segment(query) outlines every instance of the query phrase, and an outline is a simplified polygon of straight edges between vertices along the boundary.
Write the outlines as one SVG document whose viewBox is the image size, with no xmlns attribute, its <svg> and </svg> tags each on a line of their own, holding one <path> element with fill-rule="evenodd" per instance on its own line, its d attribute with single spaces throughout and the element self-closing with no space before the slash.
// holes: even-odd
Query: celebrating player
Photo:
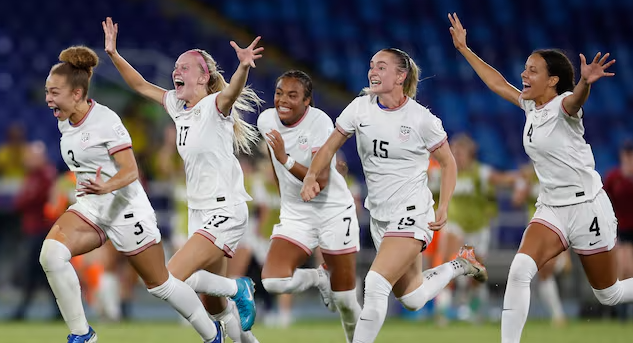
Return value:
<svg viewBox="0 0 633 343">
<path fill-rule="evenodd" d="M 319 181 L 327 170 L 335 153 L 352 134 L 357 133 L 357 145 L 367 182 L 368 194 L 365 204 L 371 215 L 371 234 L 378 253 L 365 279 L 365 302 L 357 324 L 353 342 L 373 342 L 381 328 L 387 312 L 389 294 L 392 290 L 406 308 L 414 310 L 420 309 L 454 278 L 460 275 L 471 275 L 480 281 L 487 280 L 487 273 L 483 265 L 476 261 L 473 249 L 469 247 L 461 249 L 457 259 L 422 273 L 421 253 L 432 240 L 433 233 L 446 225 L 448 206 L 456 181 L 456 165 L 440 120 L 426 108 L 415 101 L 419 70 L 414 61 L 402 50 L 391 48 L 379 51 L 372 57 L 368 74 L 370 86 L 364 90 L 366 95 L 356 98 L 336 120 L 336 128 L 314 158 L 305 178 L 301 194 L 305 201 L 314 200 L 323 188 Z M 439 205 L 434 213 L 432 195 L 427 186 L 427 171 L 430 153 L 438 161 L 442 169 Z"/>
<path fill-rule="evenodd" d="M 154 211 L 138 179 L 138 171 L 135 158 L 131 149 L 131 139 L 117 114 L 87 97 L 92 70 L 99 62 L 95 52 L 86 47 L 79 46 L 69 48 L 61 52 L 59 58 L 61 62 L 52 67 L 46 82 L 46 102 L 59 122 L 59 129 L 62 135 L 60 145 L 62 156 L 69 168 L 76 175 L 78 200 L 55 222 L 42 246 L 40 261 L 65 321 L 71 331 L 67 343 L 97 343 L 97 335 L 87 322 L 82 305 L 80 284 L 76 273 L 70 262 L 71 257 L 89 252 L 103 245 L 108 236 L 116 249 L 128 256 L 129 261 L 144 281 L 151 294 L 166 301 L 188 320 L 206 342 L 224 342 L 224 331 L 219 322 L 213 323 L 193 290 L 183 282 L 173 277 L 165 267 L 164 254 Z"/>
<path fill-rule="evenodd" d="M 602 56 L 599 52 L 588 65 L 584 55 L 580 54 L 580 81 L 575 85 L 573 66 L 564 54 L 556 50 L 536 50 L 528 58 L 521 76 L 523 83 L 522 91 L 509 84 L 501 74 L 482 60 L 467 47 L 466 32 L 456 14 L 447 16 L 452 24 L 450 30 L 454 45 L 488 87 L 502 97 L 525 111 L 526 119 L 523 136 L 523 144 L 532 161 L 541 186 L 536 212 L 524 234 L 519 250 L 510 267 L 502 315 L 502 343 L 520 342 L 521 333 L 526 321 L 530 302 L 530 283 L 537 271 L 549 261 L 571 246 L 579 256 L 590 284 L 597 299 L 603 304 L 612 306 L 621 303 L 633 301 L 633 279 L 619 281 L 617 276 L 616 255 L 613 249 L 616 239 L 617 221 L 609 198 L 603 190 L 600 175 L 596 172 L 594 158 L 590 147 L 583 138 L 584 131 L 582 106 L 588 98 L 591 85 L 601 78 L 615 75 L 606 71 L 616 60 L 608 61 L 609 53 Z"/>
<path fill-rule="evenodd" d="M 263 48 L 256 48 L 259 36 L 245 50 L 231 42 L 241 63 L 228 85 L 214 59 L 205 51 L 197 49 L 186 51 L 177 60 L 172 74 L 175 90 L 167 91 L 145 80 L 116 50 L 116 39 L 118 27 L 109 17 L 102 24 L 105 34 L 105 50 L 128 85 L 138 93 L 163 105 L 176 125 L 177 131 L 176 143 L 178 151 L 184 161 L 186 178 L 189 213 L 188 230 L 190 238 L 169 262 L 168 268 L 179 280 L 184 280 L 197 292 L 220 297 L 213 308 L 208 308 L 216 320 L 224 320 L 230 338 L 234 341 L 246 340 L 236 322 L 232 303 L 226 301 L 224 297 L 231 297 L 236 303 L 242 330 L 249 331 L 254 323 L 255 315 L 252 281 L 247 277 L 234 280 L 223 277 L 226 273 L 226 257 L 232 256 L 249 220 L 246 201 L 252 200 L 244 188 L 243 174 L 234 151 L 251 153 L 250 143 L 257 141 L 257 130 L 240 118 L 240 113 L 254 110 L 261 101 L 254 91 L 245 87 L 249 69 L 254 66 Z"/>
<path fill-rule="evenodd" d="M 281 196 L 281 207 L 280 222 L 273 229 L 271 246 L 262 273 L 262 282 L 267 291 L 275 293 L 292 293 L 301 292 L 311 287 L 318 287 L 326 306 L 333 311 L 338 307 L 348 343 L 352 341 L 356 323 L 361 310 L 357 300 L 355 287 L 356 253 L 359 249 L 359 227 L 353 198 L 342 175 L 336 171 L 336 161 L 332 161 L 329 167 L 319 175 L 318 181 L 324 190 L 309 203 L 304 202 L 300 195 L 303 180 L 314 156 L 334 129 L 332 121 L 328 115 L 314 106 L 312 91 L 313 87 L 311 78 L 302 71 L 287 71 L 277 79 L 273 110 L 269 109 L 260 114 L 257 125 L 260 131 L 266 137 Z M 317 246 L 321 249 L 327 268 L 299 269 Z"/>
</svg>

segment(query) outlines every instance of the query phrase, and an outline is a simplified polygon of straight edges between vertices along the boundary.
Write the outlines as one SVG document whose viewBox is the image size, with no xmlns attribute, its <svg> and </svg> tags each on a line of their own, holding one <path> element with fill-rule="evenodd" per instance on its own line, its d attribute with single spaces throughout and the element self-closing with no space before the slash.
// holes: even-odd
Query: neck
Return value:
<svg viewBox="0 0 633 343">
<path fill-rule="evenodd" d="M 193 107 L 198 103 L 205 97 L 207 96 L 206 90 L 202 91 L 198 89 L 194 92 L 194 96 L 190 100 L 186 100 L 185 103 L 186 107 L 189 108 Z"/>
<path fill-rule="evenodd" d="M 91 105 L 87 100 L 79 103 L 75 108 L 73 112 L 70 116 L 69 119 L 71 123 L 75 124 L 81 122 L 88 112 L 90 109 Z"/>
<path fill-rule="evenodd" d="M 554 92 L 546 92 L 545 94 L 541 96 L 534 99 L 536 106 L 541 106 L 549 102 L 557 96 L 558 94 Z"/>
<path fill-rule="evenodd" d="M 405 102 L 407 97 L 400 91 L 394 92 L 396 91 L 393 92 L 379 95 L 378 97 L 378 101 L 384 106 L 390 109 L 396 108 L 401 105 Z"/>
</svg>

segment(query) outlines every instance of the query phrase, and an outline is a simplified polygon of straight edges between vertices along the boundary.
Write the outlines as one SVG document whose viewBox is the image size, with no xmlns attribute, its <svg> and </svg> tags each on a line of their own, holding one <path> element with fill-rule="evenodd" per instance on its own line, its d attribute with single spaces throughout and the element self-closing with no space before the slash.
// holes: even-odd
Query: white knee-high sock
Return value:
<svg viewBox="0 0 633 343">
<path fill-rule="evenodd" d="M 547 278 L 548 279 L 540 280 L 538 286 L 540 296 L 545 304 L 549 310 L 553 320 L 560 320 L 564 318 L 564 312 L 562 304 L 558 290 L 556 281 L 555 277 L 552 275 Z"/>
<path fill-rule="evenodd" d="M 227 336 L 235 343 L 258 343 L 251 331 L 246 332 L 242 331 L 241 326 L 239 319 L 239 314 L 235 305 L 234 302 L 227 298 L 227 306 L 221 313 L 217 314 L 211 314 L 212 318 L 217 321 L 223 321 L 225 325 Z"/>
<path fill-rule="evenodd" d="M 195 273 L 186 280 L 185 282 L 196 292 L 218 297 L 232 297 L 236 295 L 237 291 L 237 284 L 235 280 L 214 274 L 204 270 L 200 270 Z"/>
<path fill-rule="evenodd" d="M 168 280 L 159 286 L 154 288 L 148 289 L 149 293 L 167 302 L 185 318 L 189 321 L 205 342 L 210 341 L 215 338 L 218 333 L 215 325 L 209 317 L 201 301 L 195 292 L 188 285 L 169 274 Z"/>
<path fill-rule="evenodd" d="M 453 262 L 445 263 L 435 268 L 425 271 L 422 285 L 415 290 L 397 299 L 404 305 L 404 307 L 412 311 L 416 311 L 422 308 L 426 303 L 428 301 L 436 297 L 448 284 L 452 280 L 457 276 L 461 275 L 464 271 L 463 267 L 459 261 L 455 261 L 460 265 L 455 267 Z"/>
<path fill-rule="evenodd" d="M 277 294 L 294 293 L 302 292 L 312 287 L 317 287 L 322 283 L 327 283 L 327 277 L 321 277 L 317 269 L 297 269 L 294 273 L 292 277 L 282 278 L 271 278 L 263 279 L 262 283 L 264 287 L 268 292 Z"/>
<path fill-rule="evenodd" d="M 364 306 L 359 317 L 353 339 L 353 343 L 370 343 L 374 342 L 384 322 L 388 308 L 388 297 L 392 289 L 392 285 L 381 275 L 373 271 L 369 271 L 365 279 L 365 289 Z"/>
<path fill-rule="evenodd" d="M 118 321 L 121 316 L 121 309 L 120 305 L 121 301 L 120 296 L 120 287 L 119 280 L 116 274 L 109 272 L 104 272 L 101 276 L 97 293 L 97 298 L 102 309 L 105 315 L 109 320 Z"/>
<path fill-rule="evenodd" d="M 84 311 L 81 298 L 81 290 L 79 280 L 75 271 L 70 262 L 71 257 L 71 253 L 65 245 L 58 241 L 50 239 L 46 239 L 43 244 L 40 256 L 40 263 L 47 277 L 50 286 L 54 294 L 61 313 L 72 334 L 79 335 L 86 335 L 89 331 L 89 326 Z"/>
<path fill-rule="evenodd" d="M 516 255 L 511 264 L 504 299 L 501 323 L 501 329 L 502 343 L 519 343 L 524 325 L 527 319 L 530 303 L 530 285 L 531 281 L 536 274 L 538 270 L 536 263 L 531 257 L 525 254 L 520 253 Z"/>
<path fill-rule="evenodd" d="M 356 290 L 355 288 L 351 290 L 345 291 L 332 292 L 332 299 L 339 312 L 347 343 L 352 343 L 355 330 L 356 324 L 360 317 L 361 309 L 356 296 Z"/>
</svg>

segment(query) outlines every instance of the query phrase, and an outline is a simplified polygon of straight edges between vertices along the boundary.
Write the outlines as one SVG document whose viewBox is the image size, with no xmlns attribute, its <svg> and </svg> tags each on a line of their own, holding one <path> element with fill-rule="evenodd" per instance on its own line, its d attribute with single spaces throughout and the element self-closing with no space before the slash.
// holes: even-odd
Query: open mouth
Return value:
<svg viewBox="0 0 633 343">
<path fill-rule="evenodd" d="M 177 91 L 182 89 L 183 88 L 185 84 L 183 80 L 178 79 L 174 81 L 175 88 Z"/>
<path fill-rule="evenodd" d="M 48 107 L 52 110 L 53 110 L 53 115 L 54 113 L 55 118 L 59 118 L 59 117 L 61 113 L 60 109 L 58 107 L 50 106 L 52 107 Z"/>
<path fill-rule="evenodd" d="M 370 86 L 376 86 L 381 84 L 381 81 L 377 80 L 370 80 Z"/>
<path fill-rule="evenodd" d="M 525 82 L 523 82 L 523 89 L 524 91 L 530 89 L 531 87 L 531 85 L 529 83 Z"/>
<path fill-rule="evenodd" d="M 277 109 L 278 113 L 283 114 L 289 114 L 291 111 L 291 109 L 287 107 L 282 106 L 278 106 Z"/>
</svg>

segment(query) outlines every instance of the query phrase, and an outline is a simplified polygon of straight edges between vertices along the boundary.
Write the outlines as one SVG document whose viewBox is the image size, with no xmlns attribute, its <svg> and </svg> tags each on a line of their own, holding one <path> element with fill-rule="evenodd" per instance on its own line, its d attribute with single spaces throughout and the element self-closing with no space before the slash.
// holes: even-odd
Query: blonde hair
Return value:
<svg viewBox="0 0 633 343">
<path fill-rule="evenodd" d="M 417 94 L 417 85 L 419 81 L 419 77 L 420 69 L 412 58 L 405 52 L 396 48 L 387 48 L 379 51 L 390 52 L 397 60 L 397 67 L 399 72 L 408 73 L 402 85 L 404 94 L 413 99 L 415 99 Z M 369 87 L 367 87 L 362 90 L 361 94 L 372 94 Z"/>
<path fill-rule="evenodd" d="M 62 51 L 59 56 L 60 63 L 57 64 L 52 67 L 50 74 L 62 75 L 66 77 L 68 82 L 73 90 L 78 88 L 83 90 L 83 95 L 82 99 L 86 98 L 88 93 L 90 80 L 93 74 L 93 68 L 98 65 L 99 59 L 96 53 L 90 48 L 83 46 L 72 46 Z"/>
<path fill-rule="evenodd" d="M 236 153 L 243 153 L 251 155 L 253 151 L 251 146 L 256 144 L 259 140 L 259 131 L 252 125 L 241 119 L 241 112 L 255 112 L 264 102 L 250 86 L 245 86 L 232 107 L 232 115 L 235 121 L 233 128 L 235 137 L 234 142 L 234 148 Z M 199 49 L 192 49 L 201 55 L 206 62 L 210 77 L 207 86 L 207 93 L 211 94 L 219 92 L 226 88 L 228 85 L 217 63 L 210 54 L 203 50 Z"/>
</svg>

